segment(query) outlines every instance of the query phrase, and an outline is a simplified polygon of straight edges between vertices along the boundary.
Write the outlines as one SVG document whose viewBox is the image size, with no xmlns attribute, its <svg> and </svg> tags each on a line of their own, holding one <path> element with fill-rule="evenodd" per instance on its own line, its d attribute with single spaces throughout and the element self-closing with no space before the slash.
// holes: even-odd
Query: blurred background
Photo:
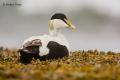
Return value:
<svg viewBox="0 0 120 80">
<path fill-rule="evenodd" d="M 100 50 L 109 51 L 120 52 L 120 0 L 0 0 L 0 46 L 11 47 L 15 48 L 14 47 L 20 48 L 23 41 L 27 38 L 31 36 L 39 35 L 48 34 L 48 23 L 50 18 L 53 14 L 58 12 L 66 14 L 69 19 L 76 26 L 77 30 L 74 32 L 71 31 L 66 29 L 63 29 L 63 34 L 65 35 L 69 42 L 71 46 L 71 50 L 83 50 L 96 49 Z M 12 5 L 5 5 L 7 4 L 14 4 Z M 17 5 L 20 4 L 22 5 Z"/>
</svg>

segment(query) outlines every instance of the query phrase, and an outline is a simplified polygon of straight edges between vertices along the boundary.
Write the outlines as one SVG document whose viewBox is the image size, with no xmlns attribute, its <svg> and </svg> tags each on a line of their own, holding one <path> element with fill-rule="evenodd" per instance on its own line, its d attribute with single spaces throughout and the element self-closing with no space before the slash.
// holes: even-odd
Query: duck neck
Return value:
<svg viewBox="0 0 120 80">
<path fill-rule="evenodd" d="M 52 36 L 57 36 L 61 34 L 61 32 L 59 28 L 55 28 L 53 29 L 49 29 L 49 34 Z"/>
</svg>

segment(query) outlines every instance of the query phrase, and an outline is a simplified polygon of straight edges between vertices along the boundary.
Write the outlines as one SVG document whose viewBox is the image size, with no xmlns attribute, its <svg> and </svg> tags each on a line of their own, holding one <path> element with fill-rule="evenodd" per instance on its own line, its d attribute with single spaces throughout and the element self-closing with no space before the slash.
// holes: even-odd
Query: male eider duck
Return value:
<svg viewBox="0 0 120 80">
<path fill-rule="evenodd" d="M 37 36 L 33 36 L 27 39 L 23 42 L 22 47 L 19 51 L 20 53 L 20 62 L 23 63 L 30 63 L 33 58 L 36 59 L 45 60 L 52 59 L 56 59 L 61 58 L 67 56 L 71 55 L 70 54 L 70 49 L 69 44 L 67 40 L 61 32 L 61 28 L 68 28 L 73 30 L 75 29 L 75 25 L 74 27 L 64 14 L 60 13 L 57 13 L 53 15 L 50 20 L 49 27 L 49 34 L 47 35 Z"/>
</svg>

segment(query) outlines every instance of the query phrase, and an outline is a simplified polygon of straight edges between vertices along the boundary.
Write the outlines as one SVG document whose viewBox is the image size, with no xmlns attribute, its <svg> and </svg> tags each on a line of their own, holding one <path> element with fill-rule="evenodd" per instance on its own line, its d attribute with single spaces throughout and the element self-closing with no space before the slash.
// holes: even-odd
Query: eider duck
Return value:
<svg viewBox="0 0 120 80">
<path fill-rule="evenodd" d="M 54 59 L 63 58 L 61 57 L 69 56 L 70 54 L 70 49 L 69 44 L 67 40 L 61 32 L 61 28 L 68 28 L 72 30 L 76 29 L 75 28 L 74 24 L 73 26 L 72 24 L 67 18 L 65 14 L 61 13 L 57 13 L 53 15 L 50 20 L 49 27 L 49 34 L 47 35 L 37 36 L 33 36 L 25 40 L 22 45 L 21 49 L 19 49 L 20 57 L 20 62 L 23 63 L 30 63 L 33 58 L 36 59 L 43 60 Z"/>
</svg>

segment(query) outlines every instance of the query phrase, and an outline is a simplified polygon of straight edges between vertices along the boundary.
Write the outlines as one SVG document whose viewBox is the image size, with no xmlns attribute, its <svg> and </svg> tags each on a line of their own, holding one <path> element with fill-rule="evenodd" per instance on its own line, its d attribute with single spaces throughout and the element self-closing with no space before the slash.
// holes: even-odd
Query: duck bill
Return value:
<svg viewBox="0 0 120 80">
<path fill-rule="evenodd" d="M 68 25 L 67 28 L 71 29 L 73 31 L 77 30 L 76 29 L 76 28 L 70 21 L 65 19 L 66 24 Z"/>
</svg>

